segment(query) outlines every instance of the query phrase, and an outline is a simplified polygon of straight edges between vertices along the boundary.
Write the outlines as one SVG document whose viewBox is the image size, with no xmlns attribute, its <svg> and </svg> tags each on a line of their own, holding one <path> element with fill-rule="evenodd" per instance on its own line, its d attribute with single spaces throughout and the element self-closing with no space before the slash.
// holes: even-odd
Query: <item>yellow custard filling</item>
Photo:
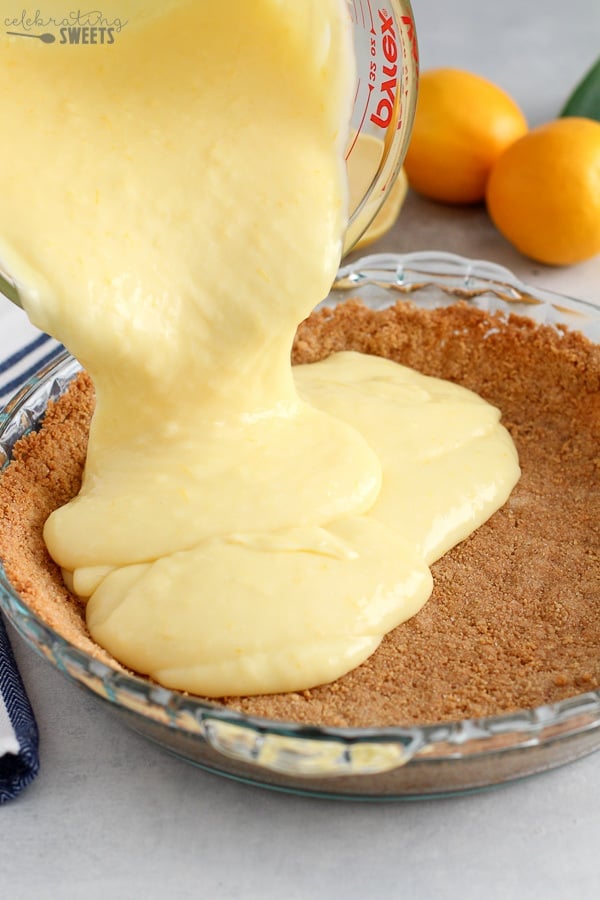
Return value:
<svg viewBox="0 0 600 900">
<path fill-rule="evenodd" d="M 354 57 L 344 0 L 233 0 L 226 6 L 189 0 L 163 4 L 124 0 L 117 5 L 123 24 L 111 44 L 49 46 L 19 37 L 1 37 L 0 82 L 7 133 L 0 147 L 0 259 L 19 281 L 27 312 L 37 325 L 62 340 L 89 371 L 97 397 L 81 494 L 49 517 L 43 536 L 74 591 L 87 600 L 87 621 L 92 636 L 121 662 L 170 686 L 210 696 L 291 691 L 333 680 L 368 658 L 386 632 L 416 613 L 432 591 L 428 565 L 473 530 L 505 501 L 519 474 L 516 453 L 495 409 L 468 391 L 375 357 L 346 352 L 309 366 L 290 368 L 290 350 L 297 325 L 328 292 L 339 264 L 347 212 L 347 188 L 343 156 L 354 89 Z"/>
</svg>

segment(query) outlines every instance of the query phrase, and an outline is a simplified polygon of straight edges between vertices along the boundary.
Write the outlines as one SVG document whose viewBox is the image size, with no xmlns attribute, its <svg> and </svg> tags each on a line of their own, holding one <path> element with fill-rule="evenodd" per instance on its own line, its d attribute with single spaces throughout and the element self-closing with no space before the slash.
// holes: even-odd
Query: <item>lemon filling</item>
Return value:
<svg viewBox="0 0 600 900">
<path fill-rule="evenodd" d="M 122 0 L 118 12 L 127 21 L 110 45 L 47 47 L 15 37 L 1 37 L 0 80 L 8 132 L 0 147 L 0 257 L 20 283 L 27 313 L 39 327 L 61 339 L 88 370 L 96 388 L 96 405 L 80 494 L 48 518 L 43 537 L 73 590 L 84 599 L 92 637 L 123 663 L 167 686 L 211 696 L 297 690 L 336 679 L 368 658 L 388 631 L 419 611 L 432 590 L 429 564 L 487 519 L 506 499 L 519 474 L 515 449 L 495 409 L 469 391 L 376 357 L 347 352 L 309 366 L 290 367 L 290 352 L 296 327 L 328 292 L 339 265 L 348 204 L 343 152 L 354 91 L 354 58 L 346 4 L 339 0 L 229 2 L 226 15 L 215 3 L 181 0 L 162 6 Z"/>
</svg>

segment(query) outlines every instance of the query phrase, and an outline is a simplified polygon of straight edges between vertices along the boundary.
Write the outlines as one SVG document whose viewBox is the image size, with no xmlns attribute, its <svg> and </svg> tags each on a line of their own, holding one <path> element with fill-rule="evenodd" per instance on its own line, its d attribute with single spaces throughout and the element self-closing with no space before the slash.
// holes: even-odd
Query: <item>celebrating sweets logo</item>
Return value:
<svg viewBox="0 0 600 900">
<path fill-rule="evenodd" d="M 44 44 L 60 44 L 83 45 L 112 44 L 127 24 L 127 20 L 117 18 L 111 19 L 105 16 L 101 10 L 73 10 L 62 16 L 44 16 L 39 9 L 32 13 L 25 9 L 18 15 L 4 18 L 6 33 L 14 37 L 35 39 Z"/>
</svg>

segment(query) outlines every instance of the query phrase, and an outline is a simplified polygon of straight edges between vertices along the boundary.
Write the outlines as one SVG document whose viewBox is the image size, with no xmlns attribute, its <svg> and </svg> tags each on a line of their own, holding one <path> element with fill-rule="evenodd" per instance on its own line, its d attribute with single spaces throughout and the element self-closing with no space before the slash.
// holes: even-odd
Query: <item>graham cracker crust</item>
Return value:
<svg viewBox="0 0 600 900">
<path fill-rule="evenodd" d="M 560 327 L 540 326 L 523 317 L 487 313 L 460 303 L 446 309 L 424 310 L 405 302 L 378 313 L 352 300 L 335 308 L 314 313 L 299 327 L 293 351 L 293 363 L 313 362 L 341 349 L 382 355 L 430 374 L 463 384 L 500 408 L 519 452 L 522 476 L 507 503 L 490 520 L 433 566 L 434 594 L 418 615 L 389 634 L 368 661 L 336 682 L 307 691 L 268 696 L 226 698 L 224 705 L 261 717 L 319 725 L 361 727 L 421 724 L 498 714 L 557 701 L 600 686 L 600 348 L 581 335 Z M 79 491 L 94 393 L 88 377 L 81 373 L 66 395 L 49 407 L 42 429 L 22 439 L 0 481 L 0 554 L 9 578 L 25 602 L 66 640 L 119 670 L 121 666 L 89 638 L 80 602 L 68 592 L 42 541 L 42 527 L 49 513 Z"/>
</svg>

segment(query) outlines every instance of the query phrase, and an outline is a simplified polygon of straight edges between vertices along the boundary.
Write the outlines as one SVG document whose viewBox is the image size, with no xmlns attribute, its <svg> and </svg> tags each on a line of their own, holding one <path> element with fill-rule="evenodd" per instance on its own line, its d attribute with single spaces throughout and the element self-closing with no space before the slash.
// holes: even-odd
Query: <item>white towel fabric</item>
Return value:
<svg viewBox="0 0 600 900">
<path fill-rule="evenodd" d="M 60 345 L 50 337 L 42 333 L 31 324 L 24 313 L 0 295 L 0 410 L 25 382 L 30 377 L 60 352 Z"/>
<path fill-rule="evenodd" d="M 0 804 L 17 796 L 35 777 L 39 768 L 37 725 L 22 680 L 18 671 L 4 625 L 0 617 Z M 36 372 L 61 352 L 61 345 L 32 326 L 23 312 L 0 296 L 0 423 L 5 404 L 23 385 Z"/>
</svg>

